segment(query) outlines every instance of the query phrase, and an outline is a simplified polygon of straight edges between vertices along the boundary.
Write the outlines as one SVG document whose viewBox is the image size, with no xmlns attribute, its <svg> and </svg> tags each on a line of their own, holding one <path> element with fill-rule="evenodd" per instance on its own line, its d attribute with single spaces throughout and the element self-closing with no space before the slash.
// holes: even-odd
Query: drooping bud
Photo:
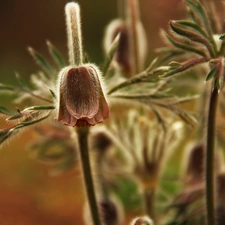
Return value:
<svg viewBox="0 0 225 225">
<path fill-rule="evenodd" d="M 142 216 L 144 217 L 140 217 L 135 219 L 131 222 L 131 225 L 154 225 L 153 221 L 147 216 Z"/>
<path fill-rule="evenodd" d="M 104 95 L 100 78 L 100 72 L 96 66 L 92 64 L 87 64 L 79 67 L 70 66 L 63 68 L 59 74 L 58 91 L 59 95 L 58 104 L 58 114 L 57 121 L 62 121 L 65 125 L 82 127 L 85 126 L 92 126 L 96 124 L 101 122 L 109 116 L 109 107 Z"/>
<path fill-rule="evenodd" d="M 144 69 L 144 66 L 147 54 L 147 40 L 145 30 L 139 16 L 139 3 L 135 0 L 130 0 L 125 3 L 126 6 L 125 19 L 116 19 L 111 22 L 108 26 L 105 33 L 104 44 L 104 48 L 107 54 L 113 41 L 118 34 L 120 34 L 120 38 L 117 50 L 115 57 L 114 64 L 115 65 L 120 68 L 125 76 L 129 77 L 140 72 Z"/>
<path fill-rule="evenodd" d="M 66 16 L 67 34 L 70 66 L 64 68 L 59 72 L 57 90 L 58 94 L 57 105 L 58 112 L 57 121 L 62 121 L 65 125 L 82 127 L 87 126 L 92 126 L 101 122 L 109 116 L 109 107 L 106 101 L 101 82 L 101 73 L 95 65 L 91 64 L 83 64 L 82 60 L 83 56 L 82 47 L 82 40 L 80 20 L 80 9 L 79 4 L 72 2 L 66 4 L 65 11 Z"/>
<path fill-rule="evenodd" d="M 121 68 L 125 75 L 129 75 L 131 73 L 132 69 L 131 52 L 129 40 L 129 33 L 128 28 L 126 24 L 123 20 L 119 19 L 116 19 L 111 22 L 106 29 L 104 43 L 104 49 L 106 53 L 108 52 L 113 41 L 119 33 L 120 37 L 115 57 L 114 65 L 119 67 L 120 68 Z"/>
<path fill-rule="evenodd" d="M 98 207 L 101 217 L 101 224 L 108 225 L 118 225 L 123 224 L 124 220 L 124 211 L 123 206 L 122 206 L 120 201 L 114 196 L 108 196 L 105 200 L 104 198 L 102 199 L 99 195 Z M 91 214 L 90 209 L 88 206 L 88 202 L 86 202 L 84 206 L 83 215 L 84 220 L 86 225 L 94 225 L 93 222 L 92 220 L 91 222 Z"/>
<path fill-rule="evenodd" d="M 107 137 L 107 134 L 103 131 L 98 131 L 94 134 L 93 139 L 93 148 L 97 149 L 102 153 L 104 154 L 109 148 L 112 144 L 112 141 L 108 135 Z"/>
<path fill-rule="evenodd" d="M 122 224 L 123 218 L 123 212 L 122 207 L 120 204 L 117 200 L 118 199 L 112 198 L 114 199 L 101 200 L 99 204 L 102 216 L 103 224 L 110 225 L 117 225 Z"/>
<path fill-rule="evenodd" d="M 186 170 L 187 175 L 186 182 L 189 183 L 194 183 L 201 182 L 203 178 L 203 167 L 204 153 L 205 149 L 203 145 L 201 144 L 196 144 L 191 150 L 189 158 L 187 168 L 187 172 Z"/>
<path fill-rule="evenodd" d="M 130 39 L 130 41 L 132 50 L 132 62 L 134 65 L 134 73 L 136 74 L 142 71 L 144 67 L 144 63 L 146 59 L 147 53 L 147 39 L 144 27 L 140 19 L 139 2 L 138 0 L 128 0 L 127 3 L 127 23 L 129 28 L 131 41 Z"/>
</svg>

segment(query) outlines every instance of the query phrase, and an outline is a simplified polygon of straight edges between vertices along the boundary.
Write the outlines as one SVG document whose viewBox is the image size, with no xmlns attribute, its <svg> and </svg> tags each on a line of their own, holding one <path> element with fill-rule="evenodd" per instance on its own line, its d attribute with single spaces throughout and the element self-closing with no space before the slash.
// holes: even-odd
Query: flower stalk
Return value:
<svg viewBox="0 0 225 225">
<path fill-rule="evenodd" d="M 216 114 L 217 110 L 218 94 L 218 90 L 217 88 L 213 88 L 210 98 L 209 103 L 207 123 L 207 130 L 206 151 L 206 165 L 205 169 L 206 181 L 205 185 L 206 191 L 206 212 L 207 224 L 210 225 L 214 225 L 216 224 L 215 219 L 216 218 L 215 213 L 216 204 L 215 199 L 215 148 L 216 126 Z"/>
<path fill-rule="evenodd" d="M 90 208 L 92 218 L 93 222 L 94 225 L 101 225 L 101 223 L 97 205 L 97 201 L 96 199 L 95 192 L 91 170 L 90 160 L 88 148 L 88 137 L 89 129 L 88 127 L 84 127 L 82 128 L 78 128 L 77 131 L 79 145 L 79 149 L 80 159 L 82 167 L 84 180 L 84 185 L 86 189 L 86 192 Z"/>
<path fill-rule="evenodd" d="M 80 13 L 80 9 L 78 4 L 73 2 L 69 3 L 67 3 L 65 9 L 66 19 L 67 33 L 68 47 L 69 55 L 69 59 L 70 65 L 77 65 L 77 66 L 82 64 L 83 53 L 82 50 L 82 36 L 81 32 Z"/>
<path fill-rule="evenodd" d="M 156 191 L 155 188 L 148 188 L 150 189 L 145 189 L 143 194 L 144 196 L 145 211 L 146 215 L 150 216 L 151 218 L 155 219 L 155 195 Z"/>
</svg>

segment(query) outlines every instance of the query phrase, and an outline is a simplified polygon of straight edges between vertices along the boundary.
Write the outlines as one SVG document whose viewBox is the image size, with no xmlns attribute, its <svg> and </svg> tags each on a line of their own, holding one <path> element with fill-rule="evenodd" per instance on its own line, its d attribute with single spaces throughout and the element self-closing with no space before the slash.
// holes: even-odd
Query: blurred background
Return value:
<svg viewBox="0 0 225 225">
<path fill-rule="evenodd" d="M 32 159 L 26 150 L 32 140 L 35 140 L 35 136 L 32 132 L 26 131 L 11 142 L 4 145 L 0 151 L 0 224 L 3 225 L 21 224 L 26 225 L 30 224 L 35 225 L 70 225 L 83 224 L 82 219 L 82 209 L 84 201 L 82 187 L 81 177 L 78 167 L 71 170 L 58 176 L 49 176 L 49 166 Z M 16 83 L 14 72 L 19 72 L 25 80 L 29 78 L 30 74 L 38 70 L 38 68 L 33 60 L 28 53 L 27 47 L 31 46 L 46 56 L 48 56 L 48 51 L 46 45 L 46 40 L 50 40 L 60 51 L 67 59 L 66 34 L 64 20 L 64 4 L 69 1 L 61 0 L 41 0 L 37 1 L 21 0 L 1 0 L 0 15 L 0 83 L 12 84 Z M 113 19 L 117 17 L 117 1 L 109 0 L 98 0 L 94 1 L 88 0 L 80 0 L 82 15 L 82 27 L 84 48 L 88 55 L 90 60 L 99 65 L 101 64 L 104 56 L 102 48 L 102 40 L 106 25 Z M 167 28 L 169 19 L 180 19 L 183 13 L 183 7 L 182 0 L 157 1 L 153 0 L 140 0 L 141 16 L 142 20 L 147 32 L 149 49 L 149 58 L 154 57 L 154 49 L 161 46 L 162 42 L 159 36 L 159 32 L 160 28 Z M 0 95 L 0 105 L 9 106 L 14 109 L 6 96 Z M 11 125 L 5 123 L 4 117 L 0 117 L 0 128 Z"/>
</svg>

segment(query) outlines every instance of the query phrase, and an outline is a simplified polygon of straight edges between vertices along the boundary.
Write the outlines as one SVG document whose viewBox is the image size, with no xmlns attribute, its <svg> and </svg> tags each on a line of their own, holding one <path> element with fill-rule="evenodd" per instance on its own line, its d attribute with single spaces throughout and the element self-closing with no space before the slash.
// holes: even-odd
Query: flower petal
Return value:
<svg viewBox="0 0 225 225">
<path fill-rule="evenodd" d="M 98 111 L 99 105 L 98 87 L 98 83 L 96 81 L 96 77 L 92 74 L 90 74 L 86 67 L 82 66 L 83 67 L 72 68 L 68 71 L 66 79 L 66 107 L 71 116 L 75 117 L 77 119 L 85 118 L 90 119 L 94 117 Z"/>
<path fill-rule="evenodd" d="M 58 112 L 58 116 L 56 120 L 59 121 L 64 121 L 62 122 L 66 125 L 72 126 L 75 126 L 77 119 L 72 117 L 69 113 L 66 107 L 66 97 L 65 93 L 66 87 L 66 79 L 68 71 L 68 67 L 66 67 L 60 72 L 59 77 L 59 99 Z"/>
<path fill-rule="evenodd" d="M 99 99 L 99 108 L 97 113 L 92 120 L 88 120 L 89 123 L 91 124 L 95 123 L 94 124 L 101 122 L 105 119 L 109 117 L 109 113 L 110 111 L 109 106 L 104 95 L 103 88 L 102 90 L 102 85 L 100 81 L 99 77 L 97 77 L 97 82 L 99 87 L 98 91 L 100 92 L 98 93 Z M 90 73 L 92 70 L 93 72 L 91 73 L 100 74 L 100 72 L 94 65 L 90 65 L 89 69 Z"/>
</svg>

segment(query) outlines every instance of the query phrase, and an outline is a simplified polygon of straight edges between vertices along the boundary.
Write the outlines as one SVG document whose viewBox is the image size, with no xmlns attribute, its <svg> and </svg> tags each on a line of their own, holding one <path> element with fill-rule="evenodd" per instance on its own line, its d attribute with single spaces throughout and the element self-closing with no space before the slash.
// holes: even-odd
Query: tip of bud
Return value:
<svg viewBox="0 0 225 225">
<path fill-rule="evenodd" d="M 144 217 L 140 217 L 133 220 L 130 225 L 154 225 L 153 220 L 152 222 L 152 218 L 151 220 L 148 216 L 142 216 Z"/>
<path fill-rule="evenodd" d="M 33 55 L 35 51 L 32 47 L 28 46 L 27 49 L 29 53 Z"/>
<path fill-rule="evenodd" d="M 80 8 L 78 3 L 74 2 L 68 2 L 65 6 L 66 10 L 71 10 L 69 9 L 75 8 L 79 9 Z"/>
<path fill-rule="evenodd" d="M 52 47 L 52 43 L 48 40 L 46 40 L 46 43 L 48 47 Z"/>
</svg>

